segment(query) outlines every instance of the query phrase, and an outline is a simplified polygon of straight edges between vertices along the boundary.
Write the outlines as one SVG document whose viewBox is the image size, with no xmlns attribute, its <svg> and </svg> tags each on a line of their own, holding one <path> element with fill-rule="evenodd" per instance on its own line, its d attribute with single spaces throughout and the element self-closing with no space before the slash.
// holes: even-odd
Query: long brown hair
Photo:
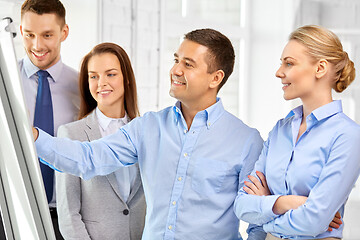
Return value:
<svg viewBox="0 0 360 240">
<path fill-rule="evenodd" d="M 83 58 L 80 69 L 79 78 L 79 88 L 81 97 L 80 110 L 79 114 L 78 119 L 81 119 L 86 116 L 97 107 L 97 103 L 90 93 L 88 79 L 88 62 L 93 56 L 105 53 L 110 53 L 116 56 L 119 60 L 124 81 L 124 102 L 125 110 L 130 119 L 132 119 L 139 116 L 139 111 L 137 101 L 137 91 L 134 73 L 131 64 L 130 60 L 125 50 L 118 45 L 113 43 L 102 43 L 97 45 Z"/>
</svg>

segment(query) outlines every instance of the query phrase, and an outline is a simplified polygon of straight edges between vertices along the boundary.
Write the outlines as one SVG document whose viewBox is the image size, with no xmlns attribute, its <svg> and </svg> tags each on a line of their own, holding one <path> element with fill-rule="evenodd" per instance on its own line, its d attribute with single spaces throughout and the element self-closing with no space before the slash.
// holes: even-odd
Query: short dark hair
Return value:
<svg viewBox="0 0 360 240">
<path fill-rule="evenodd" d="M 60 21 L 62 28 L 65 24 L 65 18 L 66 12 L 64 7 L 62 3 L 58 0 L 27 0 L 22 4 L 21 11 L 21 19 L 25 13 L 30 11 L 39 15 L 52 13 L 57 15 Z"/>
<path fill-rule="evenodd" d="M 96 108 L 97 104 L 95 100 L 92 96 L 90 92 L 88 80 L 89 80 L 88 71 L 88 64 L 90 60 L 93 56 L 108 53 L 115 55 L 119 61 L 121 69 L 123 75 L 124 95 L 124 102 L 125 110 L 131 120 L 132 119 L 140 115 L 139 114 L 137 99 L 137 91 L 134 73 L 132 67 L 130 60 L 125 50 L 118 45 L 114 43 L 102 43 L 97 45 L 83 58 L 80 69 L 79 78 L 79 86 L 81 102 L 80 105 L 80 109 L 78 119 L 81 119 L 89 114 L 92 110 Z"/>
<path fill-rule="evenodd" d="M 230 40 L 226 36 L 219 32 L 215 30 L 211 29 L 198 29 L 185 34 L 184 39 L 192 41 L 204 46 L 208 48 L 208 55 L 205 60 L 208 66 L 208 73 L 212 73 L 218 70 L 223 70 L 225 74 L 223 79 L 219 86 L 218 91 L 226 82 L 229 77 L 233 71 L 234 64 L 235 60 L 235 56 L 234 49 Z"/>
</svg>

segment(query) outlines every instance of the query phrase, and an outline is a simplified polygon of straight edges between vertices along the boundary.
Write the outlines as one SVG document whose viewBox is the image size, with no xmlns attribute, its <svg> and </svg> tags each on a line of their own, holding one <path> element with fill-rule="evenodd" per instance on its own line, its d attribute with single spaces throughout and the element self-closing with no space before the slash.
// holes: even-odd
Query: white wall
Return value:
<svg viewBox="0 0 360 240">
<path fill-rule="evenodd" d="M 69 27 L 69 35 L 67 39 L 63 42 L 61 52 L 63 62 L 77 70 L 79 69 L 81 59 L 85 55 L 98 43 L 98 11 L 97 0 L 61 0 L 66 10 L 66 20 Z"/>
<path fill-rule="evenodd" d="M 286 43 L 288 36 L 293 29 L 294 18 L 298 1 L 278 0 L 265 1 L 263 0 L 252 0 L 251 3 L 251 48 L 249 70 L 250 74 L 249 89 L 249 119 L 248 124 L 258 129 L 265 140 L 269 132 L 275 124 L 277 120 L 284 117 L 291 109 L 292 103 L 284 101 L 283 96 L 281 81 L 275 77 L 275 73 L 279 66 L 282 50 Z"/>
</svg>

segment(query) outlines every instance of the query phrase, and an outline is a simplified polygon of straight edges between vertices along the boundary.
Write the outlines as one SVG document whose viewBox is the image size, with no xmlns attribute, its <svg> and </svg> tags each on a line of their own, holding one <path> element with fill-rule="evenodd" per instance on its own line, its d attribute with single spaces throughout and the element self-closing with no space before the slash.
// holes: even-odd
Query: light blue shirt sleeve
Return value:
<svg viewBox="0 0 360 240">
<path fill-rule="evenodd" d="M 253 134 L 253 137 L 248 139 L 248 147 L 244 149 L 244 154 L 246 154 L 245 160 L 246 159 L 247 159 L 240 173 L 239 180 L 239 189 L 242 189 L 244 185 L 244 180 L 248 178 L 247 177 L 252 171 L 257 160 L 262 148 L 263 142 L 262 138 L 257 134 Z M 250 224 L 247 230 L 248 235 L 248 239 L 257 240 L 261 240 L 265 239 L 266 234 L 261 226 Z M 235 206 L 234 209 L 235 211 Z"/>
<path fill-rule="evenodd" d="M 40 129 L 38 129 L 39 135 L 35 143 L 40 157 L 46 162 L 51 164 L 55 169 L 58 168 L 65 172 L 81 177 L 86 180 L 98 175 L 106 175 L 113 172 L 122 166 L 134 164 L 137 160 L 137 152 L 135 146 L 124 129 L 120 129 L 115 133 L 98 140 L 95 140 L 91 142 L 85 142 L 75 141 L 65 138 L 60 139 L 47 134 Z M 70 159 L 78 159 L 78 161 L 73 161 Z M 60 159 L 66 159 L 69 161 L 63 161 Z M 120 140 L 122 144 L 117 144 Z M 61 165 L 58 161 L 62 161 Z"/>
<path fill-rule="evenodd" d="M 238 195 L 235 201 L 234 206 L 235 212 L 238 218 L 251 224 L 255 224 L 260 225 L 264 224 L 276 218 L 279 215 L 273 214 L 272 207 L 279 196 L 278 195 L 264 196 L 259 196 L 247 194 L 243 189 L 244 181 L 250 181 L 246 175 L 246 179 L 242 179 L 242 186 L 239 190 Z M 264 142 L 262 150 L 259 159 L 256 163 L 251 175 L 257 177 L 256 171 L 261 171 L 259 172 L 265 173 L 265 164 L 269 143 L 269 139 Z"/>
</svg>

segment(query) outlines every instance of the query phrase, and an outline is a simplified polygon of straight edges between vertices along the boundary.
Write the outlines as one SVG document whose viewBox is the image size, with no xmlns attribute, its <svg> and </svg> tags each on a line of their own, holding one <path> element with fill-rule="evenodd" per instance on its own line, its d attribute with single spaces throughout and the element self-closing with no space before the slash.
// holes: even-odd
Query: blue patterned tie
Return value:
<svg viewBox="0 0 360 240">
<path fill-rule="evenodd" d="M 39 128 L 43 130 L 49 134 L 53 136 L 54 134 L 54 130 L 53 111 L 51 94 L 47 77 L 50 75 L 47 71 L 40 70 L 37 72 L 38 78 L 38 85 L 36 101 L 34 119 L 34 126 Z M 45 189 L 48 202 L 50 202 L 52 198 L 53 192 L 53 184 L 54 172 L 51 168 L 44 164 L 40 164 Z"/>
</svg>

